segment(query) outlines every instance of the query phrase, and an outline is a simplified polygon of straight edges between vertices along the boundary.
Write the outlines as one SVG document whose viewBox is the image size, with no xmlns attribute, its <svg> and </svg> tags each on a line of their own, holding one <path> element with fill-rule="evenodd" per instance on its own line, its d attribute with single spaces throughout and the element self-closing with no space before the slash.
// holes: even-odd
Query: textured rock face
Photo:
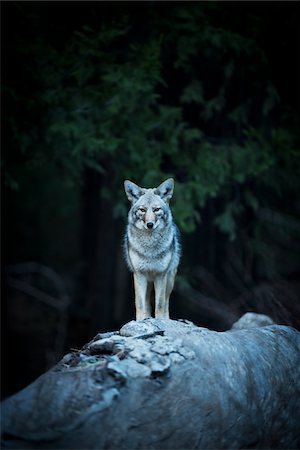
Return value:
<svg viewBox="0 0 300 450">
<path fill-rule="evenodd" d="M 246 329 L 273 325 L 275 324 L 273 320 L 268 316 L 263 314 L 259 314 L 251 312 L 247 312 L 249 313 L 244 314 L 241 318 L 232 325 L 232 329 L 235 330 L 242 329 Z"/>
<path fill-rule="evenodd" d="M 195 326 L 189 322 L 155 319 L 146 319 L 139 322 L 129 322 L 119 332 L 99 334 L 80 351 L 66 355 L 58 365 L 22 391 L 5 401 L 2 406 L 3 416 L 4 448 L 18 448 L 139 449 L 274 448 L 299 448 L 300 337 L 297 331 L 288 327 L 272 326 L 219 333 Z"/>
</svg>

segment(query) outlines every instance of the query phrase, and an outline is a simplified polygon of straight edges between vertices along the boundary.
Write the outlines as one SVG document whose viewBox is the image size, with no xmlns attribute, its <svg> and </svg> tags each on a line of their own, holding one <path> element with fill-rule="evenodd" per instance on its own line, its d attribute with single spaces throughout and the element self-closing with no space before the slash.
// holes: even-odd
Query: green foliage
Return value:
<svg viewBox="0 0 300 450">
<path fill-rule="evenodd" d="M 194 231 L 201 218 L 202 209 L 211 201 L 219 201 L 214 223 L 233 240 L 236 236 L 238 223 L 247 210 L 257 211 L 263 202 L 268 202 L 270 191 L 279 195 L 287 189 L 299 190 L 299 155 L 295 133 L 283 127 L 268 132 L 272 114 L 280 99 L 272 82 L 265 74 L 268 61 L 264 51 L 256 42 L 259 23 L 254 16 L 244 34 L 220 26 L 214 18 L 222 9 L 217 3 L 195 3 L 173 5 L 167 18 L 159 14 L 159 9 L 149 9 L 151 28 L 145 31 L 142 39 L 136 38 L 131 15 L 123 15 L 122 8 L 116 7 L 112 20 L 93 27 L 84 26 L 72 32 L 62 46 L 58 46 L 38 30 L 32 39 L 17 38 L 17 56 L 26 62 L 24 78 L 33 88 L 27 91 L 7 80 L 6 89 L 15 105 L 22 104 L 23 115 L 9 114 L 9 124 L 13 142 L 24 158 L 24 167 L 39 168 L 50 161 L 57 166 L 65 178 L 78 182 L 85 167 L 92 168 L 107 180 L 101 195 L 113 199 L 115 216 L 124 216 L 128 206 L 122 190 L 123 179 L 128 178 L 142 185 L 156 185 L 168 176 L 176 177 L 176 194 L 174 202 L 174 213 L 181 229 L 187 232 Z M 14 172 L 14 166 L 8 162 L 6 166 L 7 184 L 13 189 L 20 183 Z M 172 70 L 172 76 L 167 74 L 167 68 Z"/>
</svg>

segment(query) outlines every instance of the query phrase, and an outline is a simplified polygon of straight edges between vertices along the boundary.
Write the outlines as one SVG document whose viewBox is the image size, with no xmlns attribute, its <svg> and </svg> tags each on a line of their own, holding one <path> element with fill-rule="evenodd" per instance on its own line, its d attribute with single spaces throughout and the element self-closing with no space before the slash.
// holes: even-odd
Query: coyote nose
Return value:
<svg viewBox="0 0 300 450">
<path fill-rule="evenodd" d="M 147 228 L 150 229 L 152 229 L 154 225 L 154 223 L 152 222 L 148 222 L 147 224 Z"/>
</svg>

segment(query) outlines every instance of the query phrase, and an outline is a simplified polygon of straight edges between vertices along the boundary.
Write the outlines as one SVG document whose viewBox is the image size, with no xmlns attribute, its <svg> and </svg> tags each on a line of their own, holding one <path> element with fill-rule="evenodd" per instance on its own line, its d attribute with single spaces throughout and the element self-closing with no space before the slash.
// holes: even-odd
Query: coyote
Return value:
<svg viewBox="0 0 300 450">
<path fill-rule="evenodd" d="M 125 239 L 125 256 L 129 269 L 133 272 L 135 293 L 136 320 L 141 320 L 152 316 L 152 310 L 151 299 L 154 292 L 154 310 L 156 318 L 169 319 L 169 298 L 173 288 L 180 257 L 179 231 L 173 220 L 171 211 L 168 203 L 173 195 L 174 181 L 171 177 L 155 188 L 142 188 L 130 181 L 126 180 L 124 186 L 126 194 L 132 205 L 128 215 L 128 221 Z"/>
</svg>

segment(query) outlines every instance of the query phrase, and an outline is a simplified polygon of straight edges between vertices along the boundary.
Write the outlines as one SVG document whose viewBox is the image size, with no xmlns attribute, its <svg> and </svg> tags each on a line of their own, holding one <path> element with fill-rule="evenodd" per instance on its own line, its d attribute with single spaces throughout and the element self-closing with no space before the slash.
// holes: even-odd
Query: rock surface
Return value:
<svg viewBox="0 0 300 450">
<path fill-rule="evenodd" d="M 236 330 L 241 329 L 246 329 L 259 327 L 273 325 L 275 324 L 273 320 L 268 316 L 263 314 L 259 314 L 251 312 L 249 312 L 244 314 L 241 318 L 232 325 L 232 329 Z"/>
<path fill-rule="evenodd" d="M 300 376 L 300 333 L 289 327 L 274 325 L 265 327 L 217 332 L 197 327 L 190 322 L 153 319 L 146 319 L 139 322 L 133 321 L 123 326 L 119 332 L 100 333 L 80 351 L 66 355 L 59 364 L 23 390 L 6 400 L 2 405 L 3 448 L 62 449 L 143 449 L 300 448 L 299 432 L 300 414 L 299 406 Z"/>
</svg>

